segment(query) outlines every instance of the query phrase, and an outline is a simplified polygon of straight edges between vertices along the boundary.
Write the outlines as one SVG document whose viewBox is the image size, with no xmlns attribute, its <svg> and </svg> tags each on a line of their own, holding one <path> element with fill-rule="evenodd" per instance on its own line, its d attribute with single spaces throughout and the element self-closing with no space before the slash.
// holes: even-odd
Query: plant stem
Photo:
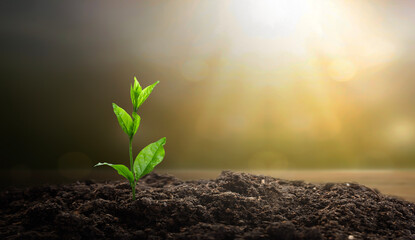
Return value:
<svg viewBox="0 0 415 240">
<path fill-rule="evenodd" d="M 133 162 L 132 145 L 132 138 L 130 138 L 129 141 L 129 148 L 130 162 L 130 166 L 131 172 L 132 172 L 134 177 L 134 181 L 131 185 L 133 197 L 133 200 L 135 200 L 135 190 L 136 184 L 135 175 L 133 167 Z"/>
<path fill-rule="evenodd" d="M 129 144 L 129 148 L 130 164 L 130 169 L 133 174 L 134 175 L 135 175 L 134 172 L 133 166 L 133 162 L 132 147 L 132 140 L 130 137 Z"/>
</svg>

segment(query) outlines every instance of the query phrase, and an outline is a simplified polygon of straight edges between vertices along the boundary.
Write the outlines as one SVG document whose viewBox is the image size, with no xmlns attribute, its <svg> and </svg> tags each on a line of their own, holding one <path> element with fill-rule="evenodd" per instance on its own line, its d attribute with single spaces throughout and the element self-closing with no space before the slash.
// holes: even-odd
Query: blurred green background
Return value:
<svg viewBox="0 0 415 240">
<path fill-rule="evenodd" d="M 130 111 L 129 87 L 136 75 L 144 87 L 156 81 L 161 82 L 140 109 L 141 125 L 134 142 L 135 155 L 141 148 L 163 136 L 167 136 L 166 157 L 159 169 L 331 169 L 335 168 L 358 169 L 411 169 L 415 167 L 415 30 L 414 1 L 339 1 L 299 1 L 85 1 L 4 1 L 0 2 L 1 68 L 1 167 L 4 171 L 47 169 L 90 169 L 98 162 L 128 163 L 128 138 L 119 127 L 111 106 L 112 101 Z"/>
</svg>

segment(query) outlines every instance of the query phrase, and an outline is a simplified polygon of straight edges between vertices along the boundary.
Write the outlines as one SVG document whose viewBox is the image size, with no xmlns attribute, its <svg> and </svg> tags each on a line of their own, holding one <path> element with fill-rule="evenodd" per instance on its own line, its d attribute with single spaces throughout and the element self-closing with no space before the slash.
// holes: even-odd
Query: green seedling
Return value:
<svg viewBox="0 0 415 240">
<path fill-rule="evenodd" d="M 117 172 L 128 180 L 132 190 L 132 197 L 135 201 L 135 196 L 136 184 L 138 180 L 153 170 L 155 166 L 159 164 L 163 159 L 165 155 L 165 151 L 163 147 L 166 143 L 166 139 L 165 137 L 155 142 L 150 144 L 140 151 L 134 161 L 133 160 L 132 144 L 133 138 L 137 131 L 140 124 L 141 119 L 137 112 L 139 108 L 149 96 L 154 88 L 159 82 L 158 81 L 144 89 L 143 90 L 135 77 L 134 78 L 134 83 L 131 87 L 130 94 L 133 107 L 132 117 L 123 109 L 114 103 L 112 104 L 114 112 L 122 129 L 129 137 L 129 145 L 130 169 L 124 165 L 120 164 L 112 164 L 104 162 L 96 164 L 94 167 L 107 165 L 114 168 Z"/>
</svg>

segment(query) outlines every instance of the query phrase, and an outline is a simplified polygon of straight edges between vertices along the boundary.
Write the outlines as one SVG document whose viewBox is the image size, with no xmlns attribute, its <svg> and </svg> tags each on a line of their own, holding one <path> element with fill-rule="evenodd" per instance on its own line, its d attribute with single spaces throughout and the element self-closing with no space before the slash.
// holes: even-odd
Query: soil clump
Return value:
<svg viewBox="0 0 415 240">
<path fill-rule="evenodd" d="M 102 183 L 87 181 L 63 185 L 48 185 L 23 189 L 10 189 L 0 192 L 0 239 L 288 239 L 292 240 L 345 239 L 415 239 L 415 203 L 384 195 L 373 189 L 354 183 L 337 183 L 313 184 L 300 181 L 289 181 L 266 176 L 224 171 L 216 180 L 183 181 L 171 176 L 152 173 L 140 180 L 137 186 L 137 201 L 132 201 L 130 188 L 127 182 L 117 181 Z"/>
</svg>

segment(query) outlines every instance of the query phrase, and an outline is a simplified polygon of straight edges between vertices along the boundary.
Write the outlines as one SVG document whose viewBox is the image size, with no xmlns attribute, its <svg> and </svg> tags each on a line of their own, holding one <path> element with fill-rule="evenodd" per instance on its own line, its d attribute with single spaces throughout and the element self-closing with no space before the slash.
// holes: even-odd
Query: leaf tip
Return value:
<svg viewBox="0 0 415 240">
<path fill-rule="evenodd" d="M 106 164 L 100 162 L 95 165 L 93 166 L 96 167 L 101 166 Z"/>
</svg>

